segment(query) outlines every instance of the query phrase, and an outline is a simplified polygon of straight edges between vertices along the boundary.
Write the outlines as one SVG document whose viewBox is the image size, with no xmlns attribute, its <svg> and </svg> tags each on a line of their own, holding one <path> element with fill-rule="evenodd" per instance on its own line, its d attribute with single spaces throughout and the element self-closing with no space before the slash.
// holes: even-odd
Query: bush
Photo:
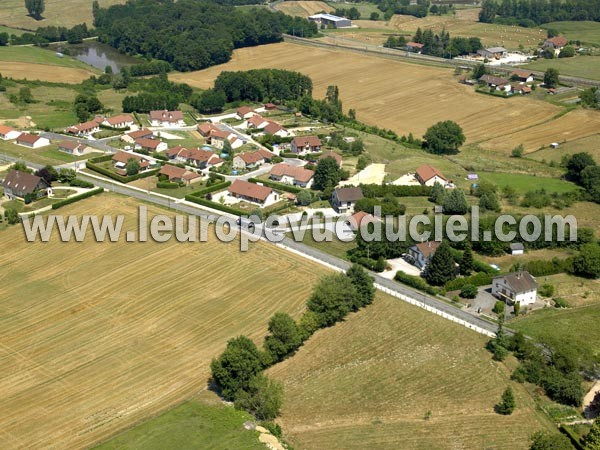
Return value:
<svg viewBox="0 0 600 450">
<path fill-rule="evenodd" d="M 549 284 L 545 284 L 541 286 L 540 286 L 538 290 L 538 292 L 541 296 L 546 297 L 552 297 L 555 291 L 555 289 L 553 285 Z"/>
<path fill-rule="evenodd" d="M 464 285 L 471 285 L 475 287 L 487 285 L 492 283 L 492 276 L 482 272 L 480 272 L 475 274 L 468 277 L 457 278 L 446 283 L 443 287 L 448 291 L 463 289 Z"/>
<path fill-rule="evenodd" d="M 496 301 L 492 311 L 497 314 L 501 316 L 504 312 L 505 307 L 505 303 L 501 301 Z"/>
<path fill-rule="evenodd" d="M 478 290 L 477 286 L 470 284 L 465 284 L 462 288 L 460 293 L 460 297 L 464 298 L 471 299 L 475 298 L 477 296 Z"/>
<path fill-rule="evenodd" d="M 556 309 L 557 308 L 566 308 L 570 307 L 569 303 L 564 299 L 560 297 L 557 297 L 553 299 Z"/>
<path fill-rule="evenodd" d="M 246 390 L 240 390 L 235 393 L 235 407 L 239 409 L 243 409 L 251 413 L 259 420 L 272 420 L 277 417 L 281 408 L 283 401 L 283 388 L 280 382 L 271 380 L 262 374 L 256 374 L 251 380 Z"/>
<path fill-rule="evenodd" d="M 254 178 L 249 178 L 248 181 L 254 183 L 259 183 L 277 190 L 288 192 L 297 194 L 305 189 L 299 187 L 282 183 L 275 182 L 270 180 L 266 180 Z"/>
<path fill-rule="evenodd" d="M 431 295 L 437 295 L 439 290 L 427 284 L 423 278 L 416 276 L 409 275 L 399 270 L 395 275 L 394 280 L 407 285 L 414 288 L 425 292 Z"/>
<path fill-rule="evenodd" d="M 101 174 L 117 181 L 125 184 L 135 180 L 144 178 L 156 175 L 160 169 L 158 168 L 138 173 L 134 175 L 124 176 L 118 174 L 113 171 L 99 166 L 93 163 L 91 159 L 86 162 L 86 168 Z M 110 160 L 113 156 L 108 155 Z"/>
<path fill-rule="evenodd" d="M 70 198 L 58 201 L 52 204 L 52 209 L 55 210 L 67 205 L 74 203 L 78 201 L 104 192 L 104 189 L 99 187 L 90 191 L 71 197 Z"/>
<path fill-rule="evenodd" d="M 159 181 L 158 183 L 157 181 L 157 188 L 168 189 L 176 189 L 180 187 L 181 186 L 177 183 L 171 182 L 163 182 Z"/>
</svg>

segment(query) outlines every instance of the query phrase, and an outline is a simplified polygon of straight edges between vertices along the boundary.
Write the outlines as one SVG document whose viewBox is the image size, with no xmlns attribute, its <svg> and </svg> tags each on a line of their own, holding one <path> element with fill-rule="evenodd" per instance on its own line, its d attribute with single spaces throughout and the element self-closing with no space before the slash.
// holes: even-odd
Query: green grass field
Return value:
<svg viewBox="0 0 600 450">
<path fill-rule="evenodd" d="M 578 190 L 578 186 L 570 182 L 555 178 L 538 177 L 534 175 L 530 175 L 509 173 L 479 173 L 480 180 L 488 181 L 495 184 L 501 189 L 507 186 L 512 186 L 520 195 L 528 191 L 542 188 L 549 192 L 563 193 Z"/>
<path fill-rule="evenodd" d="M 184 403 L 152 419 L 137 426 L 94 448 L 96 450 L 118 450 L 122 449 L 137 450 L 155 450 L 172 449 L 187 450 L 203 449 L 226 450 L 233 449 L 264 450 L 266 446 L 258 441 L 258 432 L 244 429 L 242 423 L 254 419 L 249 414 L 224 405 L 208 405 L 199 401 L 192 400 Z"/>
<path fill-rule="evenodd" d="M 360 15 L 360 20 L 369 20 L 372 12 L 377 12 L 382 20 L 384 13 L 378 9 L 376 5 L 372 3 L 362 2 L 351 3 L 347 2 L 326 2 L 330 7 L 334 9 L 340 8 L 341 9 L 348 9 L 354 7 L 359 11 Z"/>
<path fill-rule="evenodd" d="M 24 32 L 25 31 L 21 30 L 0 25 L 0 33 L 5 32 L 9 34 L 10 35 L 15 35 L 19 36 L 23 34 Z"/>
<path fill-rule="evenodd" d="M 92 70 L 91 66 L 68 56 L 61 58 L 57 56 L 54 51 L 32 46 L 18 46 L 12 47 L 0 47 L 0 61 L 9 62 L 18 62 L 51 65 L 65 67 L 80 68 Z"/>
<path fill-rule="evenodd" d="M 600 80 L 600 56 L 577 56 L 570 58 L 539 59 L 523 67 L 538 71 L 544 71 L 550 68 L 554 68 L 558 70 L 560 74 L 592 79 L 596 80 Z"/>
<path fill-rule="evenodd" d="M 60 151 L 58 149 L 57 145 L 53 144 L 49 146 L 34 149 L 21 146 L 8 142 L 0 140 L 0 155 L 5 155 L 44 165 L 48 164 L 52 165 L 63 164 L 67 162 L 72 162 L 100 155 L 100 153 L 95 153 L 79 156 L 73 156 Z"/>
<path fill-rule="evenodd" d="M 546 29 L 551 28 L 555 29 L 566 36 L 570 40 L 579 40 L 585 45 L 589 45 L 600 46 L 600 23 L 589 21 L 562 21 L 560 22 L 553 22 L 542 25 L 541 27 Z"/>
</svg>

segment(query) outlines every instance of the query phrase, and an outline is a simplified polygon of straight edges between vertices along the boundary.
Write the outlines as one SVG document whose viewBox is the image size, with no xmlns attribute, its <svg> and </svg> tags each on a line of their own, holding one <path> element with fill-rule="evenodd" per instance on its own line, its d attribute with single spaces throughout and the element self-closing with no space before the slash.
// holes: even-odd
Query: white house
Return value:
<svg viewBox="0 0 600 450">
<path fill-rule="evenodd" d="M 436 251 L 440 244 L 440 241 L 425 241 L 427 242 L 422 242 L 410 247 L 409 246 L 407 260 L 418 268 L 422 270 L 426 267 L 430 259 Z"/>
<path fill-rule="evenodd" d="M 0 125 L 0 139 L 5 140 L 12 140 L 17 138 L 20 136 L 21 132 L 11 127 L 3 125 Z"/>
<path fill-rule="evenodd" d="M 149 112 L 150 122 L 151 126 L 185 126 L 185 122 L 181 111 L 155 110 Z"/>
<path fill-rule="evenodd" d="M 265 163 L 264 157 L 258 152 L 245 152 L 237 155 L 233 158 L 233 167 L 237 169 L 249 169 L 257 167 Z"/>
<path fill-rule="evenodd" d="M 415 170 L 415 177 L 417 181 L 421 184 L 425 186 L 433 186 L 436 182 L 444 186 L 449 183 L 449 180 L 435 167 L 428 164 L 424 164 Z"/>
<path fill-rule="evenodd" d="M 156 139 L 140 138 L 135 140 L 135 150 L 145 150 L 149 152 L 159 152 L 164 151 L 168 149 L 168 144 Z"/>
<path fill-rule="evenodd" d="M 525 271 L 519 271 L 500 276 L 494 277 L 492 284 L 492 294 L 496 297 L 502 300 L 510 303 L 514 303 L 518 302 L 522 305 L 527 305 L 535 303 L 537 295 L 537 283 L 534 277 Z"/>
<path fill-rule="evenodd" d="M 357 201 L 364 198 L 362 190 L 360 187 L 347 187 L 343 188 L 338 188 L 334 190 L 331 196 L 330 202 L 332 206 L 340 214 L 348 213 L 352 214 L 354 211 L 354 207 Z"/>
<path fill-rule="evenodd" d="M 253 108 L 252 108 L 248 106 L 241 106 L 243 107 L 239 107 L 236 111 L 236 117 L 241 120 L 248 119 L 249 119 L 256 114 Z"/>
<path fill-rule="evenodd" d="M 125 128 L 130 127 L 134 125 L 134 120 L 132 116 L 127 114 L 121 114 L 116 116 L 105 118 L 102 123 L 102 125 L 113 128 Z"/>
<path fill-rule="evenodd" d="M 238 199 L 263 206 L 267 206 L 279 201 L 279 194 L 269 187 L 262 185 L 248 182 L 248 181 L 237 179 L 229 186 L 229 195 Z"/>
<path fill-rule="evenodd" d="M 524 245 L 521 243 L 511 243 L 510 245 L 511 255 L 523 255 L 524 253 Z"/>
<path fill-rule="evenodd" d="M 47 139 L 40 136 L 27 133 L 22 133 L 16 140 L 16 144 L 27 147 L 34 148 L 38 148 L 50 145 L 50 140 Z"/>
<path fill-rule="evenodd" d="M 293 166 L 285 163 L 278 163 L 271 169 L 270 178 L 276 181 L 286 184 L 294 185 L 305 188 L 311 188 L 314 174 L 313 170 L 309 170 L 302 167 Z"/>
<path fill-rule="evenodd" d="M 87 152 L 92 151 L 89 147 L 76 141 L 70 140 L 65 140 L 58 143 L 58 150 L 66 153 L 78 156 L 85 154 Z"/>
</svg>

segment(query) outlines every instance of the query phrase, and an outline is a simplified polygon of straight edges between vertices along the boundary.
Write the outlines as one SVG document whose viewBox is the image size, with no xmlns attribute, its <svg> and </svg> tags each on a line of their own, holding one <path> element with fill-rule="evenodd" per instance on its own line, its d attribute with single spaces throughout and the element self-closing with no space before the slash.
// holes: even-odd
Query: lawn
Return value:
<svg viewBox="0 0 600 450">
<path fill-rule="evenodd" d="M 523 66 L 532 70 L 540 71 L 544 71 L 550 68 L 554 68 L 558 70 L 561 75 L 568 75 L 578 77 L 600 80 L 600 56 L 576 56 L 571 58 L 539 59 L 525 66 Z"/>
<path fill-rule="evenodd" d="M 544 189 L 550 193 L 554 192 L 561 193 L 576 191 L 580 188 L 573 183 L 556 178 L 539 177 L 534 174 L 497 173 L 485 172 L 479 174 L 480 180 L 490 182 L 498 186 L 500 190 L 507 186 L 514 188 L 518 194 L 523 194 L 528 191 L 539 189 Z"/>
<path fill-rule="evenodd" d="M 258 432 L 246 430 L 243 426 L 243 422 L 254 420 L 249 414 L 221 404 L 208 405 L 195 399 L 184 403 L 156 417 L 141 424 L 94 448 L 96 450 L 115 450 L 119 449 L 140 450 L 160 450 L 169 449 L 188 450 L 205 449 L 224 450 L 235 449 L 264 450 L 266 446 L 258 441 Z"/>
<path fill-rule="evenodd" d="M 550 28 L 555 29 L 566 36 L 570 40 L 577 40 L 581 41 L 583 45 L 592 45 L 600 48 L 600 23 L 591 21 L 562 21 L 560 22 L 553 22 L 542 25 L 541 27 L 546 29 Z"/>
<path fill-rule="evenodd" d="M 287 440 L 297 449 L 388 449 L 392 448 L 413 449 L 527 449 L 529 436 L 536 430 L 551 427 L 547 420 L 536 412 L 533 400 L 521 385 L 509 381 L 509 372 L 504 365 L 493 362 L 484 347 L 486 339 L 464 328 L 383 294 L 378 294 L 374 304 L 355 314 L 350 315 L 344 322 L 318 332 L 291 358 L 269 369 L 268 374 L 284 383 L 285 401 L 280 420 Z M 516 396 L 517 410 L 510 416 L 500 416 L 492 409 L 509 383 Z"/>
<path fill-rule="evenodd" d="M 10 35 L 14 35 L 19 36 L 23 34 L 24 32 L 25 31 L 21 30 L 0 25 L 0 33 L 5 32 L 9 34 Z"/>
<path fill-rule="evenodd" d="M 21 62 L 66 67 L 90 69 L 90 66 L 74 58 L 66 56 L 61 58 L 57 56 L 54 51 L 34 46 L 9 46 L 5 47 L 0 47 L 0 61 L 7 62 Z"/>
<path fill-rule="evenodd" d="M 258 243 L 242 254 L 237 243 L 219 243 L 210 231 L 208 243 L 153 242 L 125 243 L 123 235 L 119 243 L 96 243 L 90 236 L 82 243 L 63 243 L 56 237 L 49 243 L 25 243 L 21 226 L 12 226 L 2 232 L 0 251 L 4 256 L 2 278 L 2 304 L 0 308 L 0 339 L 3 351 L 3 369 L 0 377 L 0 440 L 3 448 L 86 448 L 182 402 L 207 387 L 210 360 L 223 350 L 227 339 L 244 334 L 260 343 L 265 335 L 269 318 L 277 311 L 287 312 L 297 319 L 302 312 L 312 284 L 327 270 L 267 243 Z M 59 210 L 66 215 L 124 215 L 124 230 L 137 230 L 137 202 L 129 198 L 104 193 Z M 148 207 L 148 217 L 166 213 L 163 209 Z"/>
<path fill-rule="evenodd" d="M 0 155 L 6 155 L 24 160 L 25 161 L 46 165 L 52 165 L 63 164 L 66 162 L 72 162 L 100 155 L 96 153 L 80 156 L 73 156 L 59 151 L 56 144 L 35 149 L 21 146 L 8 142 L 0 140 Z"/>
<path fill-rule="evenodd" d="M 340 240 L 330 232 L 323 232 L 332 241 L 316 241 L 313 237 L 312 230 L 306 230 L 302 240 L 303 243 L 309 246 L 339 258 L 348 260 L 347 251 L 355 247 L 356 247 L 355 241 L 345 242 Z M 287 238 L 294 239 L 294 233 L 291 232 L 287 233 Z M 299 230 L 296 234 L 300 234 Z"/>
</svg>

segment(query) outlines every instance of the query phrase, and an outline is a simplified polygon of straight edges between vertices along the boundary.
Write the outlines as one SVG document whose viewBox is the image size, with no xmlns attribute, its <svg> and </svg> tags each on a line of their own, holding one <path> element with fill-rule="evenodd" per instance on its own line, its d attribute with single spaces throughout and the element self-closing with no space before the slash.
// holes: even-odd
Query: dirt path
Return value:
<svg viewBox="0 0 600 450">
<path fill-rule="evenodd" d="M 583 408 L 585 417 L 589 419 L 593 419 L 598 415 L 598 411 L 589 411 L 589 407 L 596 395 L 596 394 L 600 392 L 600 380 L 597 380 L 590 390 L 585 396 L 583 402 Z"/>
</svg>

